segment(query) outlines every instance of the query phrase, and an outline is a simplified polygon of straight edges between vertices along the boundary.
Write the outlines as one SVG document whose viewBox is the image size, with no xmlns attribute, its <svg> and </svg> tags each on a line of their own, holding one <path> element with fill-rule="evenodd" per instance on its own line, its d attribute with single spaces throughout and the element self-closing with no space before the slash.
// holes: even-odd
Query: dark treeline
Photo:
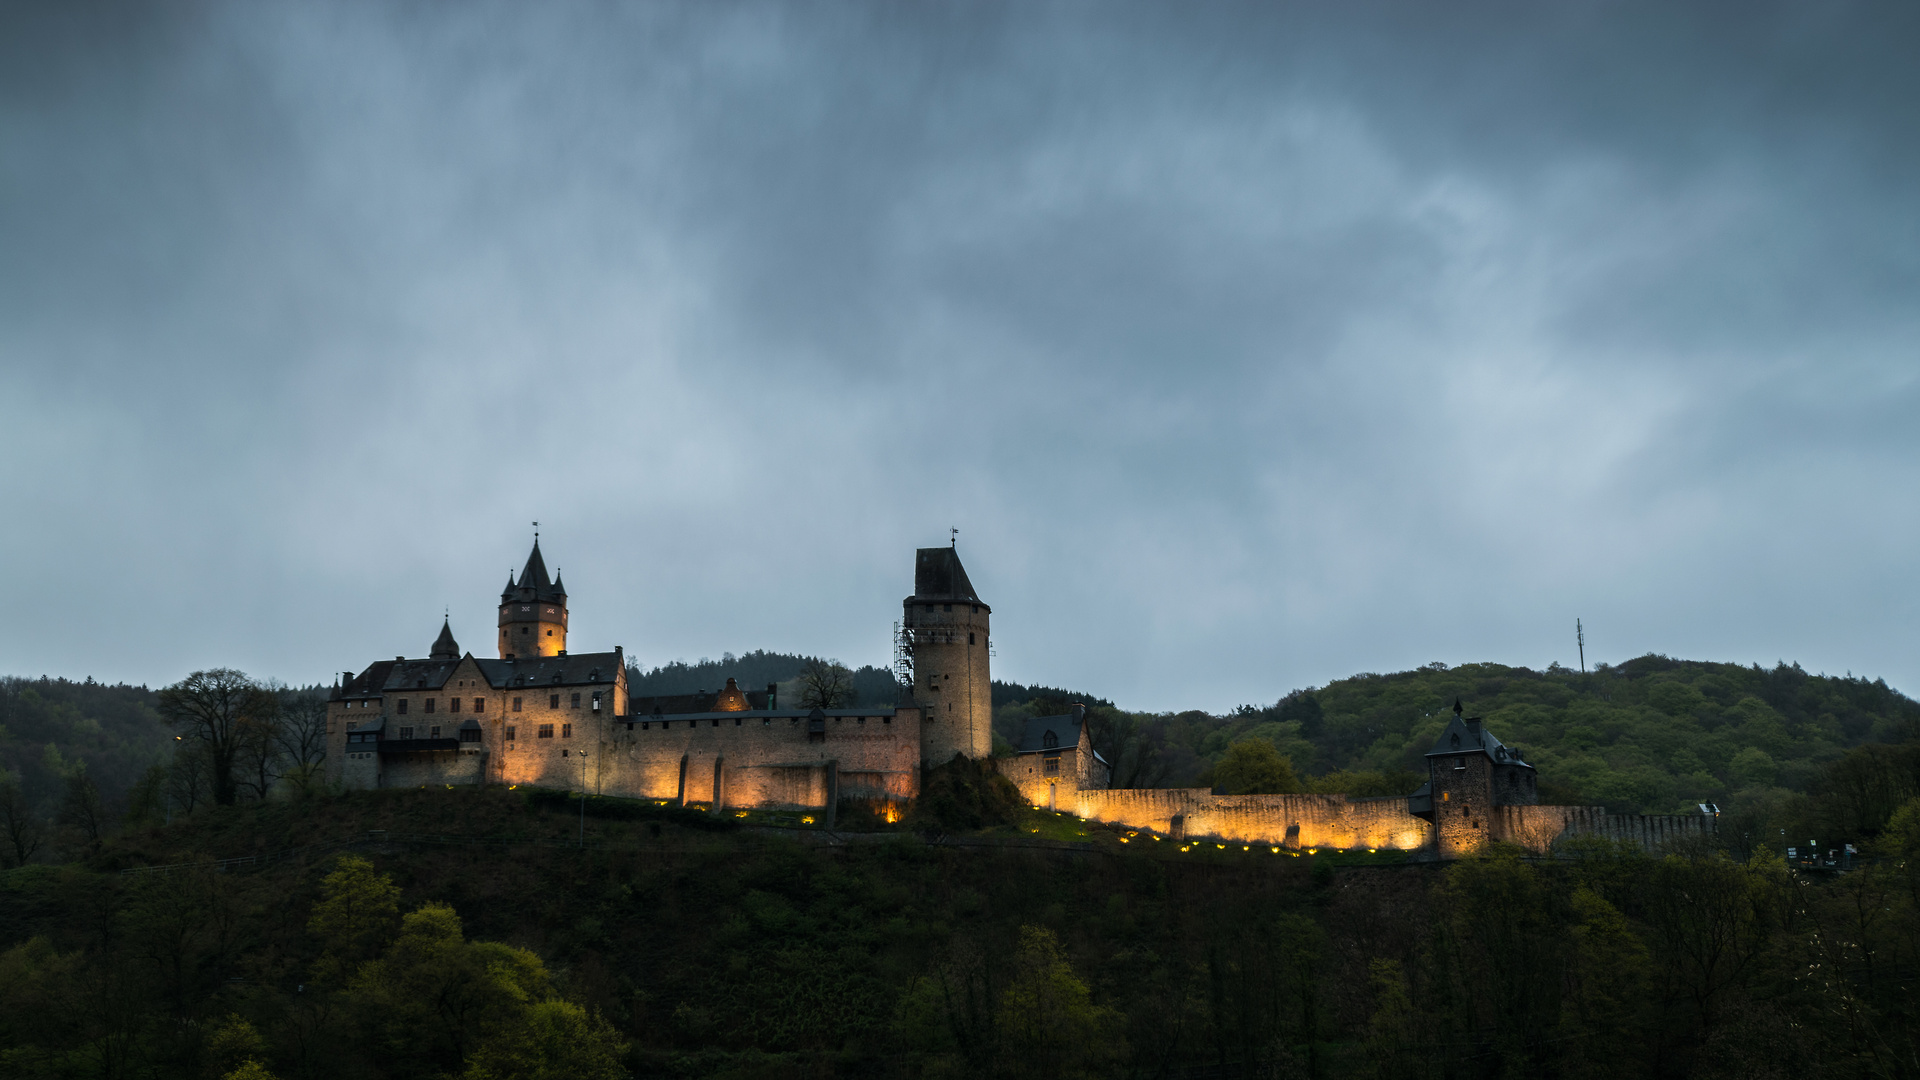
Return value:
<svg viewBox="0 0 1920 1080">
<path fill-rule="evenodd" d="M 1358 865 L 1328 853 L 1296 857 L 1201 843 L 1191 852 L 1029 810 L 978 835 L 1015 837 L 1044 825 L 1086 837 L 1088 852 L 937 848 L 912 837 L 827 849 L 760 832 L 687 828 L 678 809 L 587 818 L 587 850 L 529 842 L 571 839 L 578 824 L 564 796 L 493 789 L 361 793 L 211 809 L 173 825 L 126 832 L 84 864 L 30 867 L 0 875 L 0 1074 L 22 1077 L 962 1077 L 1791 1077 L 1920 1075 L 1913 997 L 1920 971 L 1920 800 L 1903 805 L 1851 874 L 1798 874 L 1770 853 L 1744 860 L 1702 848 L 1655 858 L 1594 844 L 1547 862 L 1500 850 L 1448 866 Z M 245 871 L 121 876 L 120 866 L 173 861 L 192 851 L 231 855 L 365 836 L 372 830 L 519 838 L 512 850 L 379 843 Z"/>
</svg>

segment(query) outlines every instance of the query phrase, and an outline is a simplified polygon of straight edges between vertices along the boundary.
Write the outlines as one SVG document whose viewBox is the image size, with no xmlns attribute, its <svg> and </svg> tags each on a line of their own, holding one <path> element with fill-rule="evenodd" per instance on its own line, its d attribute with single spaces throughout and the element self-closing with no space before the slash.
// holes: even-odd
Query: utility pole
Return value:
<svg viewBox="0 0 1920 1080">
<path fill-rule="evenodd" d="M 1580 666 L 1583 676 L 1586 672 L 1584 661 L 1584 632 L 1581 620 L 1577 617 L 1576 622 L 1576 631 L 1577 645 L 1579 652 Z"/>
</svg>

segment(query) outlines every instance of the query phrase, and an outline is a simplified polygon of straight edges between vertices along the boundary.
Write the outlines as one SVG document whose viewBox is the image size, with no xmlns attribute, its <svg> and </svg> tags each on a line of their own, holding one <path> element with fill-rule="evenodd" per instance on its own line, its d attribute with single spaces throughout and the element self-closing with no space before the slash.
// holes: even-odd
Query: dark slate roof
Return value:
<svg viewBox="0 0 1920 1080">
<path fill-rule="evenodd" d="M 450 622 L 443 620 L 443 627 L 430 650 L 429 657 L 433 659 L 458 659 L 461 654 L 460 650 L 450 630 Z"/>
<path fill-rule="evenodd" d="M 629 714 L 643 716 L 657 714 L 669 716 L 691 714 L 720 713 L 716 707 L 723 692 L 708 691 L 694 694 L 639 696 L 629 696 Z M 744 694 L 749 711 L 766 711 L 768 696 L 765 691 L 739 691 L 736 686 L 735 692 Z"/>
<path fill-rule="evenodd" d="M 396 660 L 391 663 L 382 689 L 387 692 L 399 692 L 421 689 L 437 690 L 444 686 L 460 662 L 459 658 L 452 659 Z"/>
<path fill-rule="evenodd" d="M 536 538 L 534 545 L 516 586 L 510 579 L 508 587 L 502 594 L 502 602 L 518 598 L 546 602 L 563 602 L 566 596 L 564 586 L 549 576 Z"/>
<path fill-rule="evenodd" d="M 1482 751 L 1499 763 L 1523 764 L 1518 748 L 1508 748 L 1486 728 L 1479 718 L 1462 718 L 1457 712 L 1426 755 L 1430 757 L 1455 755 L 1464 752 Z"/>
<path fill-rule="evenodd" d="M 332 700 L 355 699 L 377 697 L 381 694 L 393 666 L 400 661 L 377 661 L 358 676 L 343 680 L 342 684 L 332 695 Z"/>
<path fill-rule="evenodd" d="M 953 547 L 918 549 L 916 559 L 914 600 L 961 600 L 974 603 L 981 603 Z"/>
<path fill-rule="evenodd" d="M 1082 717 L 1072 714 L 1029 718 L 1025 721 L 1016 750 L 1017 754 L 1047 752 L 1075 748 L 1079 741 L 1082 721 Z M 1047 737 L 1050 733 L 1054 739 L 1053 745 L 1048 745 Z"/>
<path fill-rule="evenodd" d="M 624 654 L 617 651 L 508 659 L 479 659 L 475 662 L 490 685 L 495 688 L 587 685 L 610 688 L 615 684 L 624 663 Z"/>
</svg>

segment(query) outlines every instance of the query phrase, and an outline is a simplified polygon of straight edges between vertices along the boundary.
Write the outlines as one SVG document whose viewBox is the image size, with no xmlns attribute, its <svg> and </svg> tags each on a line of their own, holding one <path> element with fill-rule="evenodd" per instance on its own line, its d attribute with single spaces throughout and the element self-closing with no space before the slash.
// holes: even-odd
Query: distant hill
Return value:
<svg viewBox="0 0 1920 1080">
<path fill-rule="evenodd" d="M 1908 744 L 1920 737 L 1920 705 L 1878 680 L 1808 674 L 1797 665 L 1753 666 L 1680 660 L 1650 655 L 1585 673 L 1556 667 L 1541 671 L 1490 663 L 1449 667 L 1439 664 L 1389 675 L 1367 673 L 1291 693 L 1269 706 L 1243 706 L 1227 717 L 1198 712 L 1147 714 L 1095 709 L 1103 752 L 1124 765 L 1142 766 L 1147 781 L 1169 786 L 1207 783 L 1211 764 L 1236 740 L 1267 737 L 1306 773 L 1424 774 L 1423 758 L 1459 698 L 1467 714 L 1481 716 L 1504 742 L 1522 747 L 1539 772 L 1546 801 L 1601 804 L 1620 812 L 1669 812 L 1741 796 L 1757 799 L 1810 791 L 1852 754 L 1866 754 L 1865 747 Z"/>
<path fill-rule="evenodd" d="M 1772 805 L 1836 782 L 1835 769 L 1884 770 L 1873 748 L 1920 743 L 1920 705 L 1877 680 L 1808 674 L 1797 665 L 1744 665 L 1679 660 L 1651 655 L 1584 673 L 1556 667 L 1541 671 L 1490 663 L 1428 667 L 1391 674 L 1365 673 L 1289 693 L 1270 705 L 1245 705 L 1224 716 L 1204 712 L 1134 713 L 1086 691 L 1000 682 L 993 683 L 996 739 L 1004 753 L 1024 717 L 1062 711 L 1076 701 L 1089 706 L 1099 747 L 1117 766 L 1116 781 L 1124 786 L 1205 786 L 1226 747 L 1248 737 L 1269 738 L 1312 783 L 1356 794 L 1387 794 L 1424 769 L 1422 758 L 1458 697 L 1469 714 L 1483 716 L 1503 741 L 1521 746 L 1538 769 L 1548 801 L 1604 805 L 1619 812 L 1669 812 L 1706 801 Z M 18 779 L 34 804 L 50 809 L 67 771 L 83 763 L 112 807 L 146 767 L 169 756 L 174 740 L 153 710 L 154 689 L 85 680 L 0 678 L 0 769 Z M 758 650 L 628 671 L 633 692 L 647 696 L 719 689 L 730 676 L 749 690 L 782 683 L 783 698 L 797 700 L 794 682 L 810 657 Z M 899 694 L 891 670 L 864 665 L 853 672 L 860 703 L 892 704 Z M 1916 778 L 1873 780 L 1892 792 L 1920 782 Z"/>
</svg>

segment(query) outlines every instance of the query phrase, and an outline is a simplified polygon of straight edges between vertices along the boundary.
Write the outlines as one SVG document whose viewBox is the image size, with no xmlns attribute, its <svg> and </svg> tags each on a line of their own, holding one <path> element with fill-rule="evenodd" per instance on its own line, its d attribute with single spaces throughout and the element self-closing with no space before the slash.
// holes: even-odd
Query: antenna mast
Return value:
<svg viewBox="0 0 1920 1080">
<path fill-rule="evenodd" d="M 1584 662 L 1584 632 L 1581 620 L 1577 617 L 1576 622 L 1576 633 L 1577 645 L 1579 652 L 1581 671 L 1583 675 L 1586 673 Z"/>
</svg>

